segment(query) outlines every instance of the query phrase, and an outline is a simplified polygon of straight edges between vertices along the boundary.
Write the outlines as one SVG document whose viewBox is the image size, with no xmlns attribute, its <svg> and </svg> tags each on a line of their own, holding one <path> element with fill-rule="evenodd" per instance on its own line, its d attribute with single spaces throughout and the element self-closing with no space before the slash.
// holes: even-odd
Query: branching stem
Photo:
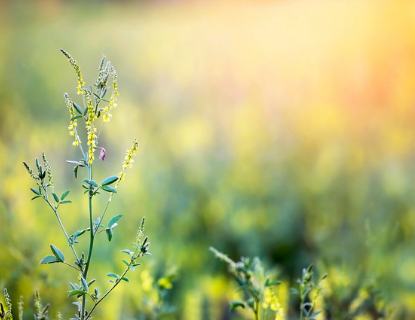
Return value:
<svg viewBox="0 0 415 320">
<path fill-rule="evenodd" d="M 48 204 L 55 214 L 56 217 L 63 232 L 68 242 L 68 243 L 72 250 L 74 254 L 77 261 L 79 260 L 78 257 L 78 256 L 75 250 L 72 242 L 71 242 L 59 216 L 58 212 L 55 207 L 51 204 L 48 198 L 47 193 L 45 193 L 45 198 L 44 198 Z"/>
</svg>

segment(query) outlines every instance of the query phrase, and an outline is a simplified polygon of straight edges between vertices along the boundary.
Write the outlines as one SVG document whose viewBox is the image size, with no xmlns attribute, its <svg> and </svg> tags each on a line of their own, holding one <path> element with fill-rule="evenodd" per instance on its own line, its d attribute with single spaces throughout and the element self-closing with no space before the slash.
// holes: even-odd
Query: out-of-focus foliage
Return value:
<svg viewBox="0 0 415 320">
<path fill-rule="evenodd" d="M 326 311 L 334 319 L 346 319 L 364 303 L 399 319 L 414 319 L 415 241 L 415 165 L 415 6 L 409 2 L 399 1 L 239 1 L 71 2 L 56 1 L 0 2 L 0 288 L 7 287 L 14 302 L 23 294 L 28 312 L 31 305 L 29 299 L 38 288 L 45 302 L 51 303 L 50 314 L 73 314 L 74 307 L 66 303 L 68 276 L 63 265 L 52 268 L 38 264 L 52 242 L 60 248 L 65 246 L 54 217 L 42 203 L 30 202 L 30 179 L 20 161 L 33 159 L 43 150 L 61 184 L 54 186 L 59 193 L 71 188 L 72 202 L 61 215 L 69 231 L 88 217 L 84 209 L 86 199 L 65 160 L 76 158 L 78 154 L 67 131 L 68 116 L 62 94 L 71 87 L 75 95 L 77 82 L 58 48 L 67 49 L 81 65 L 85 82 L 89 83 L 96 75 L 95 63 L 104 53 L 117 67 L 120 96 L 109 129 L 101 139 L 106 151 L 105 171 L 118 171 L 123 159 L 115 155 L 123 154 L 131 136 L 137 136 L 140 144 L 134 169 L 127 176 L 119 197 L 114 197 L 111 213 L 129 215 L 134 223 L 122 225 L 113 239 L 115 249 L 133 237 L 142 216 L 146 216 L 149 236 L 154 241 L 152 266 L 144 266 L 142 270 L 173 265 L 179 266 L 180 276 L 167 299 L 178 310 L 164 319 L 238 319 L 245 315 L 229 312 L 228 302 L 236 297 L 235 286 L 226 280 L 221 264 L 213 258 L 207 248 L 212 245 L 236 260 L 243 256 L 259 256 L 270 265 L 277 265 L 283 278 L 294 283 L 303 266 L 315 261 L 319 271 L 329 273 L 324 286 Z M 100 319 L 139 318 L 142 288 L 127 285 L 95 316 Z M 90 267 L 103 274 L 110 267 L 115 270 L 123 253 L 97 246 L 96 264 Z M 297 317 L 294 299 L 288 300 L 286 287 L 279 296 L 289 317 Z"/>
</svg>

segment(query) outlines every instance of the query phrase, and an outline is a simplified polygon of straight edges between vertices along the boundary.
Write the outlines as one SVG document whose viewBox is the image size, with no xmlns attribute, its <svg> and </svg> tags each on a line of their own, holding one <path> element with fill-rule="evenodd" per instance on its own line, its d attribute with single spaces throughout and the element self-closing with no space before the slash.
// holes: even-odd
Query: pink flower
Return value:
<svg viewBox="0 0 415 320">
<path fill-rule="evenodd" d="M 100 154 L 99 157 L 102 161 L 105 161 L 106 152 L 104 148 L 101 148 Z"/>
</svg>

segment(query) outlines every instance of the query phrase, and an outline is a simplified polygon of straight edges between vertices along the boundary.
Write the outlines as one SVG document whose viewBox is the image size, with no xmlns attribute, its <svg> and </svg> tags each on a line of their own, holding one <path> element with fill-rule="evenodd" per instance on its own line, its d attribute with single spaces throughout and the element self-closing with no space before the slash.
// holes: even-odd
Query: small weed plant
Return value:
<svg viewBox="0 0 415 320">
<path fill-rule="evenodd" d="M 130 282 L 126 276 L 129 271 L 140 265 L 139 260 L 142 256 L 150 254 L 148 238 L 144 234 L 144 218 L 139 226 L 137 236 L 132 249 L 121 250 L 126 254 L 126 259 L 121 260 L 125 265 L 125 269 L 120 275 L 113 272 L 106 273 L 112 285 L 105 293 L 101 293 L 98 287 L 94 286 L 97 277 L 92 276 L 91 263 L 93 259 L 94 244 L 100 234 L 106 234 L 106 241 L 112 241 L 114 231 L 122 215 L 117 215 L 107 220 L 106 213 L 113 197 L 117 192 L 119 184 L 124 180 L 126 169 L 131 167 L 133 163 L 133 157 L 137 151 L 138 146 L 137 139 L 133 141 L 132 147 L 128 149 L 121 170 L 118 174 L 109 176 L 100 183 L 94 180 L 94 161 L 105 161 L 105 149 L 99 145 L 99 138 L 106 123 L 110 121 L 113 109 L 117 106 L 118 87 L 117 82 L 117 73 L 110 62 L 105 63 L 105 55 L 101 60 L 98 70 L 98 76 L 93 86 L 86 86 L 79 66 L 69 53 L 61 49 L 61 51 L 74 69 L 78 78 L 77 93 L 82 99 L 81 105 L 71 99 L 68 93 L 64 94 L 65 103 L 69 111 L 70 117 L 68 129 L 70 134 L 73 138 L 73 145 L 80 150 L 80 159 L 66 161 L 73 165 L 74 178 L 81 182 L 79 183 L 87 197 L 88 213 L 84 220 L 85 224 L 73 233 L 68 233 L 60 218 L 59 209 L 63 206 L 72 203 L 68 198 L 69 190 L 59 194 L 55 191 L 55 185 L 51 167 L 44 153 L 40 162 L 36 157 L 33 170 L 26 162 L 22 162 L 36 185 L 30 189 L 34 194 L 32 200 L 39 199 L 45 202 L 54 214 L 71 251 L 72 259 L 68 259 L 58 247 L 53 244 L 50 245 L 51 254 L 41 259 L 40 264 L 48 264 L 61 263 L 78 272 L 73 281 L 69 283 L 68 297 L 76 297 L 78 310 L 73 319 L 80 320 L 91 319 L 96 309 L 121 282 Z M 96 212 L 94 205 L 94 198 L 100 195 L 108 198 L 103 212 Z M 87 252 L 78 252 L 77 245 L 84 234 L 88 234 L 89 248 Z M 12 319 L 10 299 L 5 297 L 8 312 L 1 304 L 1 319 Z M 35 319 L 43 319 L 47 317 L 48 306 L 40 307 L 40 299 L 37 294 L 37 299 L 39 306 Z M 82 123 L 85 127 L 86 136 L 82 139 L 77 127 Z M 94 156 L 99 153 L 99 160 Z M 87 296 L 90 301 L 87 305 Z M 110 98 L 106 98 L 109 92 Z"/>
<path fill-rule="evenodd" d="M 234 278 L 243 293 L 243 301 L 234 301 L 230 302 L 230 311 L 238 308 L 242 308 L 251 310 L 254 320 L 264 319 L 268 319 L 269 315 L 273 314 L 275 320 L 286 320 L 284 312 L 274 288 L 282 282 L 275 279 L 272 273 L 264 269 L 259 258 L 250 259 L 242 257 L 240 261 L 236 262 L 231 259 L 226 255 L 211 247 L 210 249 L 215 255 L 219 259 L 227 263 L 229 271 Z M 313 263 L 309 267 L 303 270 L 302 278 L 298 279 L 299 289 L 292 288 L 290 292 L 300 297 L 300 320 L 316 320 L 316 316 L 322 312 L 315 310 L 316 303 L 321 291 L 321 282 L 326 278 L 325 274 L 317 283 L 313 270 Z"/>
</svg>

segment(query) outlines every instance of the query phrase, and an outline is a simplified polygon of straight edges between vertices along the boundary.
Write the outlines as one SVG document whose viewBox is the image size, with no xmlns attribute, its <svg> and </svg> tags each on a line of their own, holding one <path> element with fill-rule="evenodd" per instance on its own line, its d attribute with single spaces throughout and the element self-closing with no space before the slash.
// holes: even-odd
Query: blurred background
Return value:
<svg viewBox="0 0 415 320">
<path fill-rule="evenodd" d="M 64 48 L 78 61 L 86 83 L 93 85 L 103 53 L 117 69 L 120 96 L 112 119 L 101 134 L 100 145 L 107 150 L 106 162 L 96 161 L 96 181 L 120 172 L 124 154 L 135 136 L 141 144 L 133 168 L 128 171 L 106 215 L 123 214 L 110 245 L 104 236 L 98 240 L 91 271 L 103 293 L 108 286 L 106 272 L 123 272 L 121 250 L 132 246 L 140 220 L 145 215 L 153 255 L 142 260 L 143 265 L 97 310 L 96 319 L 143 319 L 149 306 L 144 297 L 156 299 L 151 284 L 176 267 L 178 276 L 165 300 L 177 310 L 162 319 L 248 319 L 248 313 L 228 311 L 230 301 L 240 296 L 225 267 L 208 249 L 212 245 L 237 261 L 241 256 L 260 257 L 267 267 L 277 269 L 278 277 L 286 282 L 276 290 L 289 318 L 296 319 L 296 298 L 287 294 L 308 263 L 315 262 L 318 274 L 328 273 L 321 319 L 375 319 L 376 312 L 385 312 L 388 319 L 415 319 L 415 3 L 408 1 L 328 1 L 318 0 L 244 1 L 0 1 L 0 288 L 7 287 L 15 303 L 23 295 L 27 311 L 33 310 L 33 293 L 39 289 L 44 302 L 50 302 L 53 318 L 59 310 L 67 320 L 76 310 L 65 296 L 77 275 L 63 265 L 38 265 L 41 258 L 49 253 L 50 242 L 71 256 L 53 212 L 41 200 L 31 201 L 33 182 L 21 163 L 24 159 L 32 166 L 44 150 L 53 169 L 57 194 L 71 188 L 70 203 L 61 209 L 61 217 L 70 235 L 88 224 L 87 199 L 66 160 L 76 160 L 81 156 L 68 133 L 69 114 L 62 95 L 67 91 L 78 104 L 82 103 L 76 93 L 77 79 L 73 69 L 58 48 Z M 106 197 L 96 198 L 97 215 L 106 203 Z M 87 237 L 80 238 L 79 250 L 87 251 Z"/>
</svg>

